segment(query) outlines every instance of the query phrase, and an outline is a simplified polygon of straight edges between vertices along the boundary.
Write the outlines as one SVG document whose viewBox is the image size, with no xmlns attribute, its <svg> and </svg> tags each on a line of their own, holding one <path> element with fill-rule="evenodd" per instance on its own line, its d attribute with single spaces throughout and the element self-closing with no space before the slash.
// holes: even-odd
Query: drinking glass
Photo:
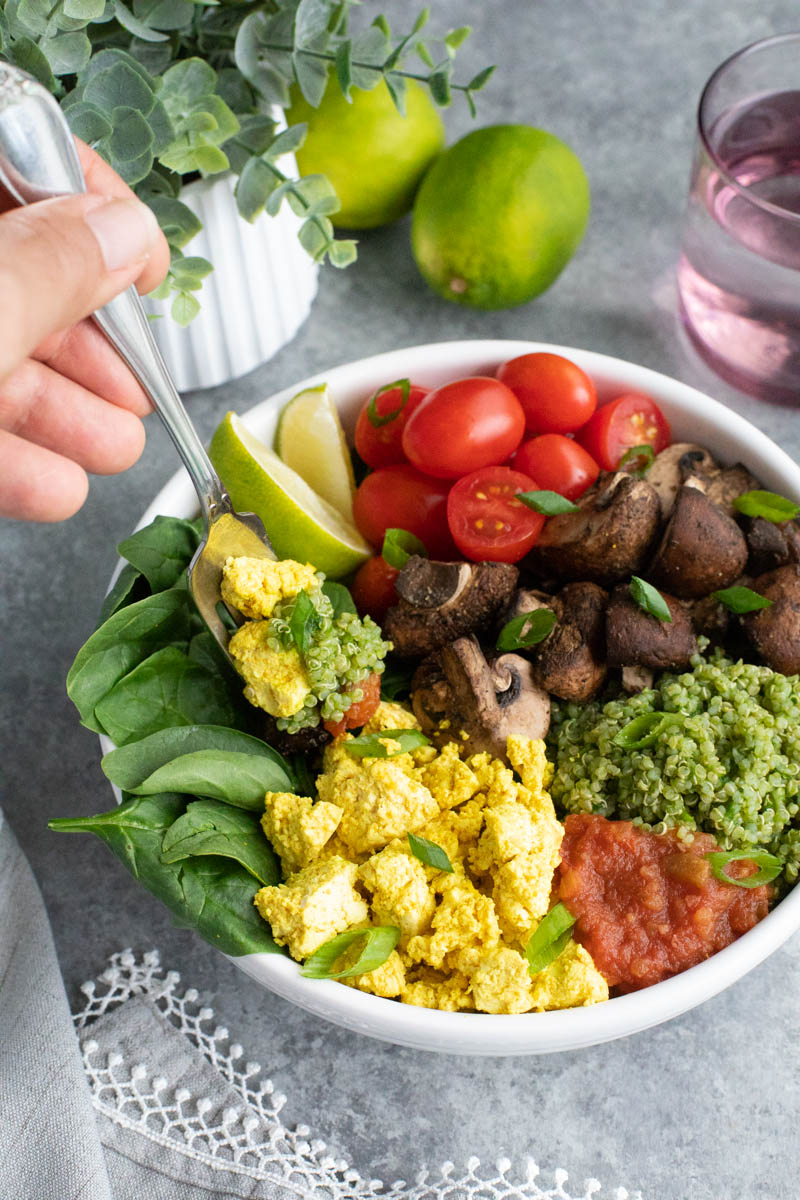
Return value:
<svg viewBox="0 0 800 1200">
<path fill-rule="evenodd" d="M 701 356 L 720 376 L 744 392 L 765 400 L 800 406 L 800 32 L 773 37 L 746 47 L 723 63 L 710 78 L 702 94 L 698 110 L 696 147 L 678 271 L 680 314 L 687 333 Z"/>
</svg>

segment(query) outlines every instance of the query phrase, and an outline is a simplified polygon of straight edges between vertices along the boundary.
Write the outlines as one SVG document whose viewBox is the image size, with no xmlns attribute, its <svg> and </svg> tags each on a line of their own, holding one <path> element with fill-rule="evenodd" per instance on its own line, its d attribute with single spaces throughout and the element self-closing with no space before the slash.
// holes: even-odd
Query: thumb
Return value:
<svg viewBox="0 0 800 1200">
<path fill-rule="evenodd" d="M 112 198 L 90 194 L 55 198 L 12 210 L 0 216 L 0 381 L 49 334 L 69 328 L 114 297 L 134 282 L 161 239 L 153 212 L 135 198 Z"/>
</svg>

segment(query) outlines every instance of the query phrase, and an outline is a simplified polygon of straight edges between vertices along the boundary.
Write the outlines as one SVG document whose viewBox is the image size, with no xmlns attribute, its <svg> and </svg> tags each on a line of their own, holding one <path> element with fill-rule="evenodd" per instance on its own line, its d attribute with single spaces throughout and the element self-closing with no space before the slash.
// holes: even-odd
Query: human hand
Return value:
<svg viewBox="0 0 800 1200">
<path fill-rule="evenodd" d="M 83 143 L 77 144 L 89 194 L 59 198 L 8 210 L 0 187 L 0 515 L 35 521 L 59 521 L 72 515 L 83 505 L 88 489 L 87 473 L 110 474 L 127 469 L 137 460 L 145 444 L 141 418 L 151 407 L 137 381 L 88 315 L 134 283 L 141 292 L 151 291 L 163 279 L 169 264 L 169 249 L 150 210 L 139 201 L 108 164 Z"/>
</svg>

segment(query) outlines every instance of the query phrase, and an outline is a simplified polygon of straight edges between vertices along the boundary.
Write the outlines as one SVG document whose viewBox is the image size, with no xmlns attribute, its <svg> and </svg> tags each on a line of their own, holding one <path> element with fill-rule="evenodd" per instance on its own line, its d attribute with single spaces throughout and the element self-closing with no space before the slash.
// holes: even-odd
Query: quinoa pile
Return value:
<svg viewBox="0 0 800 1200">
<path fill-rule="evenodd" d="M 652 688 L 637 695 L 581 705 L 555 702 L 548 744 L 555 771 L 550 791 L 558 809 L 571 813 L 598 813 L 660 832 L 674 827 L 690 836 L 695 828 L 711 833 L 725 850 L 760 849 L 774 853 L 784 864 L 784 882 L 793 884 L 800 872 L 800 677 L 780 675 L 765 666 L 733 661 L 717 649 L 706 658 L 701 653 L 692 658 L 692 670 L 681 674 L 664 673 Z M 662 723 L 651 743 L 636 750 L 614 743 L 621 730 L 638 716 L 657 712 L 679 714 L 678 718 Z"/>
</svg>

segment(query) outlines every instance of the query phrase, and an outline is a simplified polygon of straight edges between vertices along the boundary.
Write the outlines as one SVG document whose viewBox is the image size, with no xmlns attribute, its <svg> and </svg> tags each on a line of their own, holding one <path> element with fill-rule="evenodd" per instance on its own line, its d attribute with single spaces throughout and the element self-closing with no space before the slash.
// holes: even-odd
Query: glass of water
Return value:
<svg viewBox="0 0 800 1200">
<path fill-rule="evenodd" d="M 800 33 L 777 36 L 749 46 L 725 61 L 710 78 L 701 97 L 698 113 L 698 133 L 678 273 L 680 312 L 686 331 L 702 358 L 723 378 L 741 390 L 762 399 L 800 406 L 800 37 Z"/>
</svg>

